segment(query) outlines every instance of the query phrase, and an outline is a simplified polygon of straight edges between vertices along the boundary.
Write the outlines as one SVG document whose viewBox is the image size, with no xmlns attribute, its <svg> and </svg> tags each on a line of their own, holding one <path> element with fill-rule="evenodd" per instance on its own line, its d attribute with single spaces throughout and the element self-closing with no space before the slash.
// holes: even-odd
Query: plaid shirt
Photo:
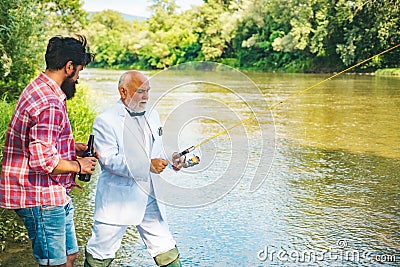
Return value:
<svg viewBox="0 0 400 267">
<path fill-rule="evenodd" d="M 62 206 L 71 201 L 67 193 L 75 184 L 75 173 L 55 175 L 50 174 L 58 164 L 60 159 L 69 160 L 76 159 L 75 145 L 66 108 L 66 97 L 58 84 L 42 72 L 38 77 L 25 88 L 20 97 L 8 128 L 3 154 L 2 171 L 0 182 L 0 207 L 15 209 L 45 205 Z"/>
</svg>

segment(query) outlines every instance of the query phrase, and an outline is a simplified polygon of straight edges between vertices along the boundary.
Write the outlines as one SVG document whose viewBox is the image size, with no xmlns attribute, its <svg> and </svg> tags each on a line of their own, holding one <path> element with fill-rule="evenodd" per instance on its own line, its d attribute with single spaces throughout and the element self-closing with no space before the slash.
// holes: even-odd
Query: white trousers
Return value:
<svg viewBox="0 0 400 267">
<path fill-rule="evenodd" d="M 151 197 L 149 197 L 143 221 L 138 225 L 136 227 L 150 255 L 154 257 L 162 253 L 169 251 L 175 247 L 176 243 L 169 230 L 167 222 L 162 219 L 156 200 Z M 92 235 L 87 244 L 86 249 L 95 259 L 101 259 L 99 260 L 114 258 L 117 251 L 120 248 L 122 239 L 129 225 L 112 225 L 104 223 L 98 221 L 94 221 L 94 225 L 92 229 Z"/>
</svg>

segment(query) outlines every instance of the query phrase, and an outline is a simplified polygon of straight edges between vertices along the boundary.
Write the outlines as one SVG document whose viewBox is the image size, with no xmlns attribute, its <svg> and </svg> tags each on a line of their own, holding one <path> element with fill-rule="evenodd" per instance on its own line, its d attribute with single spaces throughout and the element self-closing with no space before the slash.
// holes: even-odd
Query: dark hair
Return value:
<svg viewBox="0 0 400 267">
<path fill-rule="evenodd" d="M 86 46 L 87 42 L 85 36 L 77 35 L 78 39 L 70 37 L 66 37 L 56 36 L 50 39 L 48 43 L 46 52 L 45 57 L 46 65 L 46 69 L 54 70 L 58 70 L 64 67 L 68 61 L 72 61 L 74 65 L 81 65 L 85 67 L 94 60 L 94 54 L 86 52 Z"/>
</svg>

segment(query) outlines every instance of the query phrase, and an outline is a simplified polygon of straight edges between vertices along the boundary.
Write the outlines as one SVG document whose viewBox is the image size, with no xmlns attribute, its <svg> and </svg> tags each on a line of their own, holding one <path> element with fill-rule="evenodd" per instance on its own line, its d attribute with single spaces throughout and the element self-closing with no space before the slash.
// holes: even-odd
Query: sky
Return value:
<svg viewBox="0 0 400 267">
<path fill-rule="evenodd" d="M 83 9 L 87 11 L 102 11 L 107 9 L 111 9 L 117 11 L 127 14 L 132 15 L 144 17 L 150 17 L 149 9 L 148 11 L 147 8 L 150 4 L 151 0 L 84 0 Z M 181 10 L 189 9 L 193 5 L 200 5 L 204 2 L 201 0 L 176 0 L 177 5 L 181 7 Z"/>
</svg>

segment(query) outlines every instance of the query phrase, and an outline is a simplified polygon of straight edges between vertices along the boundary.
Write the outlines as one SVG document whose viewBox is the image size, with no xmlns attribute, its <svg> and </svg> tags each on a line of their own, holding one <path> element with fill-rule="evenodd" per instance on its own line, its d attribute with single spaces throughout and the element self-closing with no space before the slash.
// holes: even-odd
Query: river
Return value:
<svg viewBox="0 0 400 267">
<path fill-rule="evenodd" d="M 400 262 L 400 115 L 400 78 L 368 75 L 342 75 L 311 88 L 330 76 L 323 74 L 279 74 L 247 71 L 243 73 L 212 65 L 186 70 L 144 71 L 151 79 L 150 108 L 158 109 L 164 128 L 165 150 L 167 154 L 175 150 L 182 150 L 192 145 L 201 144 L 192 154 L 201 156 L 201 164 L 177 173 L 167 170 L 162 174 L 168 193 L 162 200 L 166 204 L 170 228 L 177 242 L 183 266 L 399 266 Z M 114 71 L 87 69 L 80 73 L 80 83 L 89 87 L 88 92 L 97 111 L 101 112 L 118 100 L 117 82 L 122 71 Z M 96 177 L 80 191 L 74 190 L 73 197 L 76 208 L 75 219 L 81 253 L 77 262 L 79 267 L 82 262 L 84 246 L 90 235 L 96 183 Z M 113 266 L 155 266 L 135 228 L 130 226 Z M 292 95 L 306 89 L 300 95 Z"/>
</svg>

